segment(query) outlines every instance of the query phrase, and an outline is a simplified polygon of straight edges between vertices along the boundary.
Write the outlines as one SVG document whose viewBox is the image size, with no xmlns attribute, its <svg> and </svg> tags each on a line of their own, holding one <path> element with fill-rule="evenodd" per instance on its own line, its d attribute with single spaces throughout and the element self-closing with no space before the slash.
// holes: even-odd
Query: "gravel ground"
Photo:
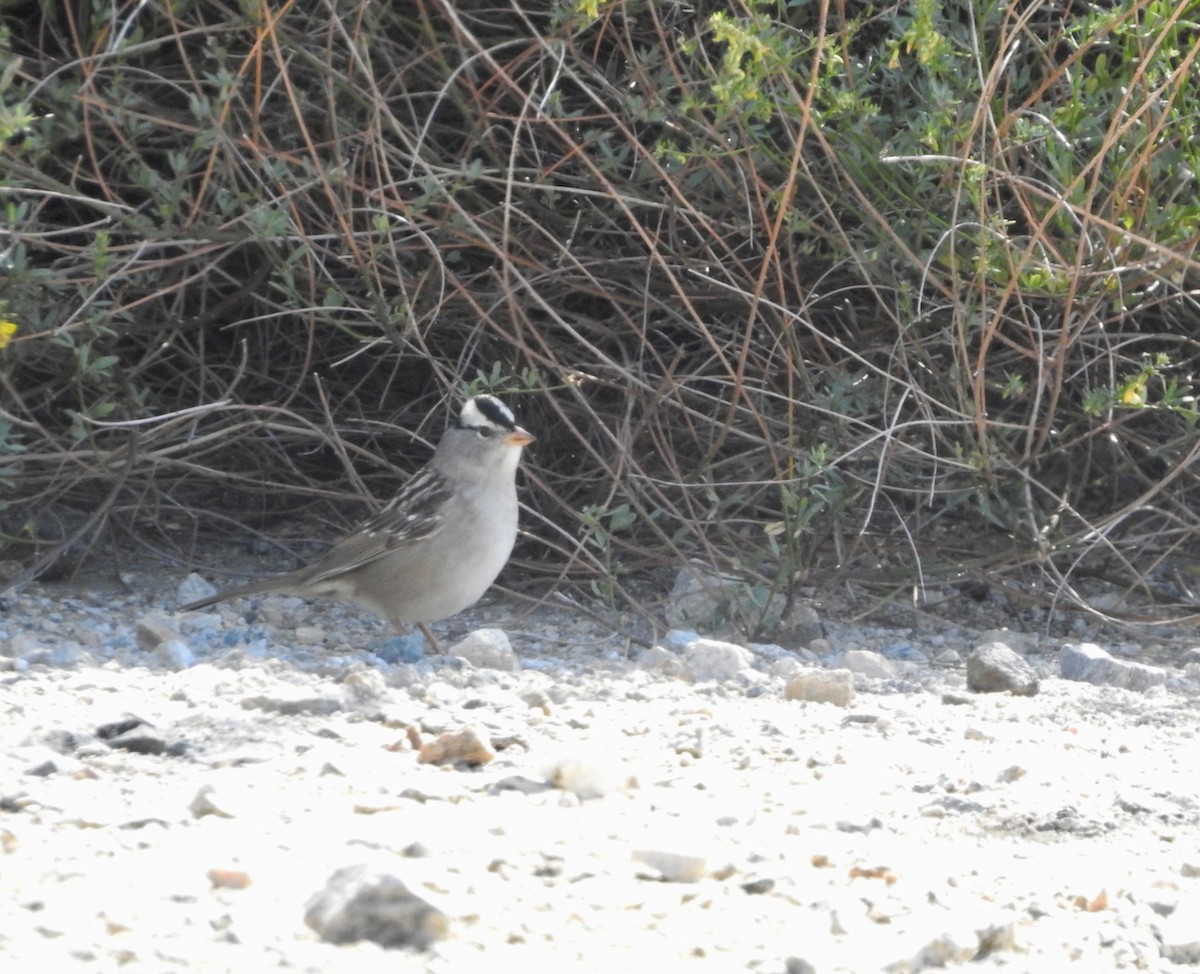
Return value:
<svg viewBox="0 0 1200 974">
<path fill-rule="evenodd" d="M 563 610 L 523 619 L 496 600 L 441 628 L 447 655 L 427 658 L 354 609 L 269 597 L 182 617 L 171 612 L 177 582 L 163 572 L 126 581 L 157 596 L 34 587 L 13 599 L 0 623 L 0 959 L 3 970 L 194 972 L 477 971 L 481 962 L 506 970 L 632 971 L 901 972 L 968 965 L 971 971 L 1200 971 L 1200 656 L 1184 642 L 1157 654 L 1151 666 L 1130 661 L 1138 647 L 1109 640 L 1100 648 L 931 620 L 913 629 L 838 625 L 836 609 L 824 609 L 823 636 L 806 646 L 728 646 L 676 632 L 647 652 Z M 974 692 L 968 662 L 980 645 L 1017 670 L 1011 692 Z M 507 630 L 480 637 L 459 646 L 455 635 L 477 627 Z"/>
</svg>

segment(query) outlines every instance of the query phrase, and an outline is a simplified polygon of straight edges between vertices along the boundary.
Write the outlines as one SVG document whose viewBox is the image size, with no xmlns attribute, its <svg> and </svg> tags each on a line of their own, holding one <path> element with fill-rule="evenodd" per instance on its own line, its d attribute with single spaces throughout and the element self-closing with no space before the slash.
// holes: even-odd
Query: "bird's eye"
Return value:
<svg viewBox="0 0 1200 974">
<path fill-rule="evenodd" d="M 477 431 L 480 436 L 485 439 L 490 439 L 495 431 L 492 427 L 482 426 L 477 428 Z"/>
</svg>

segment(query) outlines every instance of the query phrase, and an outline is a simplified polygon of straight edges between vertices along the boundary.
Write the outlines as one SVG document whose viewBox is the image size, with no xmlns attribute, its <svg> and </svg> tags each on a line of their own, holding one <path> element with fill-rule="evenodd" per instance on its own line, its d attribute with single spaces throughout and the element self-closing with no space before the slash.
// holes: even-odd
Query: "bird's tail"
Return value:
<svg viewBox="0 0 1200 974">
<path fill-rule="evenodd" d="M 268 592 L 287 593 L 286 577 L 277 577 L 247 583 L 186 604 L 179 607 L 177 611 L 183 612 L 199 610 L 220 602 L 240 597 Z"/>
</svg>

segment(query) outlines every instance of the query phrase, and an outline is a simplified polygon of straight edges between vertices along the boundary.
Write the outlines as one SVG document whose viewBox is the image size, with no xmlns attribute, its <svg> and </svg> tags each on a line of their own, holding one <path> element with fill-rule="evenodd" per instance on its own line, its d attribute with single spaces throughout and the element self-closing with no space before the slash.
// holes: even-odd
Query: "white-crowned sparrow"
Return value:
<svg viewBox="0 0 1200 974">
<path fill-rule="evenodd" d="M 445 431 L 428 464 L 408 481 L 392 501 L 307 567 L 224 591 L 181 607 L 181 612 L 197 609 L 228 599 L 268 591 L 303 598 L 323 598 L 354 602 L 384 617 L 402 630 L 415 623 L 435 647 L 436 642 L 424 624 L 449 617 L 475 603 L 492 583 L 509 558 L 517 536 L 518 510 L 515 477 L 522 449 L 535 438 L 517 424 L 511 411 L 492 395 L 482 395 L 466 400 L 456 423 Z"/>
</svg>

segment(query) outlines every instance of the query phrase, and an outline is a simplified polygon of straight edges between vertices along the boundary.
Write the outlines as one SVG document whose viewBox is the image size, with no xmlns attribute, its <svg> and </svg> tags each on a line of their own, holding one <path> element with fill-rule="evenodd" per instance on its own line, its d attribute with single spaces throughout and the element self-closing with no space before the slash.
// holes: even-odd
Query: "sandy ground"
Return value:
<svg viewBox="0 0 1200 974">
<path fill-rule="evenodd" d="M 515 654 L 405 661 L 383 629 L 351 610 L 273 598 L 180 618 L 152 598 L 68 595 L 37 588 L 12 600 L 0 634 L 0 960 L 3 970 L 169 972 L 538 970 L 617 971 L 905 972 L 941 967 L 1017 971 L 1200 971 L 1200 691 L 1196 663 L 1160 661 L 1165 684 L 1138 692 L 1060 679 L 1053 641 L 1013 637 L 1042 679 L 1034 697 L 968 692 L 962 663 L 977 637 L 965 628 L 864 632 L 835 627 L 815 654 L 788 647 L 759 647 L 720 681 L 689 672 L 681 645 L 644 656 L 588 621 L 561 612 L 518 622 L 500 602 L 457 624 L 507 627 Z M 795 673 L 834 668 L 846 648 L 878 653 L 893 675 L 856 675 L 848 706 L 788 699 L 784 690 Z M 430 748 L 451 741 L 442 763 Z"/>
</svg>

